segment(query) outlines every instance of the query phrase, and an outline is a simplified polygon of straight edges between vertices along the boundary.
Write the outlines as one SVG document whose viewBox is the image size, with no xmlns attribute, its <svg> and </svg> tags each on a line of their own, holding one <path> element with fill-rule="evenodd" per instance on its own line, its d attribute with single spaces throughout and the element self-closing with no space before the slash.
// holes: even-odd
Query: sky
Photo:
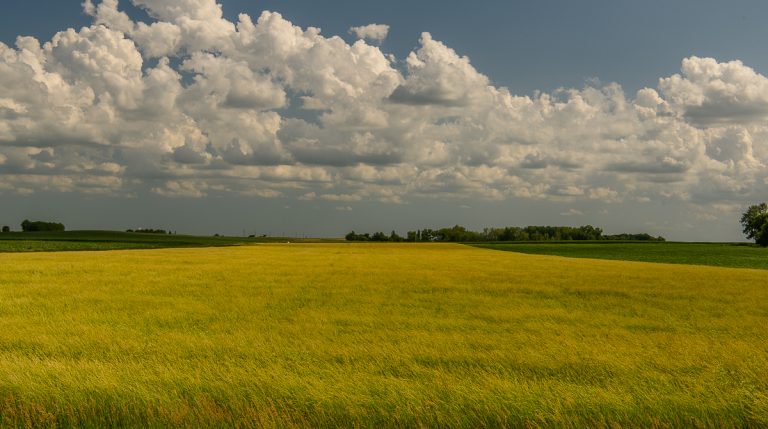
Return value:
<svg viewBox="0 0 768 429">
<path fill-rule="evenodd" d="M 396 1 L 220 0 L 140 0 L 72 1 L 33 0 L 0 6 L 0 222 L 16 228 L 24 218 L 62 221 L 71 229 L 162 228 L 197 234 L 339 236 L 349 231 L 405 230 L 459 224 L 471 227 L 541 224 L 600 226 L 610 233 L 645 232 L 677 240 L 741 241 L 739 215 L 748 205 L 768 200 L 768 57 L 765 52 L 767 3 L 756 1 L 478 1 Z"/>
</svg>

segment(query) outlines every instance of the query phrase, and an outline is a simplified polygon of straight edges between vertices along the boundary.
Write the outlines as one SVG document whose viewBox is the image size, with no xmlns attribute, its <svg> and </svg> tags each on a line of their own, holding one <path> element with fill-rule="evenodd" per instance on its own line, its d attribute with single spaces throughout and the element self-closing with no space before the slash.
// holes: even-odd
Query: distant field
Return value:
<svg viewBox="0 0 768 429">
<path fill-rule="evenodd" d="M 666 242 L 662 243 L 644 242 L 567 242 L 550 243 L 530 242 L 522 243 L 478 244 L 475 247 L 531 254 L 552 255 L 576 258 L 585 258 L 685 264 L 719 266 L 723 267 L 768 269 L 768 249 L 745 243 L 684 243 Z"/>
<path fill-rule="evenodd" d="M 260 243 L 293 241 L 302 242 L 335 241 L 331 240 L 301 239 L 266 237 L 249 238 L 241 237 L 210 237 L 179 235 L 132 233 L 105 231 L 67 231 L 69 232 L 0 233 L 0 252 L 28 252 L 51 251 L 144 249 L 161 248 L 198 247 L 213 247 Z"/>
<path fill-rule="evenodd" d="M 768 423 L 768 294 L 765 271 L 560 258 L 504 252 L 447 244 L 285 244 L 218 248 L 99 252 L 0 254 L 0 426 L 275 427 L 766 427 Z"/>
</svg>

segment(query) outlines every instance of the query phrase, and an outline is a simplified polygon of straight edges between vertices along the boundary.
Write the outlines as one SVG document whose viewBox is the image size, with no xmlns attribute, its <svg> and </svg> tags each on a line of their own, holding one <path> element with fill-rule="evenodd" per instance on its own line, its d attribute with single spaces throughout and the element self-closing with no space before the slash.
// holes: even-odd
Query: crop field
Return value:
<svg viewBox="0 0 768 429">
<path fill-rule="evenodd" d="M 215 247 L 274 242 L 331 242 L 340 240 L 283 238 L 279 237 L 257 237 L 253 238 L 239 237 L 198 236 L 161 234 L 131 233 L 111 231 L 69 231 L 65 232 L 22 232 L 0 233 L 0 253 L 9 252 L 35 252 L 111 250 L 177 248 L 190 247 Z"/>
<path fill-rule="evenodd" d="M 97 252 L 0 253 L 0 426 L 391 427 L 755 427 L 768 425 L 768 291 L 763 270 L 579 259 L 503 252 L 450 244 L 266 244 L 249 246 Z"/>
<path fill-rule="evenodd" d="M 619 242 L 603 241 L 601 242 L 558 242 L 554 243 L 540 242 L 476 244 L 477 247 L 530 254 L 552 255 L 576 258 L 586 258 L 682 264 L 705 265 L 738 268 L 768 269 L 768 249 L 745 243 L 691 243 L 669 242 Z"/>
</svg>

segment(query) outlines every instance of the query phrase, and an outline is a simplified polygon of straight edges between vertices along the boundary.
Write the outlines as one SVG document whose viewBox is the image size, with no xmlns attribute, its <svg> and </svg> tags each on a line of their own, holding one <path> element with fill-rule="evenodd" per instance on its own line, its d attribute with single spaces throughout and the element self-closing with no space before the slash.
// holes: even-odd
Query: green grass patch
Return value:
<svg viewBox="0 0 768 429">
<path fill-rule="evenodd" d="M 682 264 L 701 265 L 740 268 L 768 269 L 768 249 L 745 243 L 711 243 L 647 242 L 563 242 L 551 243 L 528 242 L 522 243 L 477 244 L 473 246 L 489 249 L 530 254 L 549 255 L 577 258 L 584 258 Z"/>
<path fill-rule="evenodd" d="M 0 252 L 36 252 L 59 251 L 80 251 L 169 248 L 198 247 L 215 247 L 265 243 L 306 242 L 331 242 L 339 240 L 303 239 L 272 237 L 258 237 L 254 238 L 236 237 L 224 237 L 159 234 L 133 233 L 110 231 L 68 231 L 66 232 L 22 232 L 0 233 Z"/>
</svg>

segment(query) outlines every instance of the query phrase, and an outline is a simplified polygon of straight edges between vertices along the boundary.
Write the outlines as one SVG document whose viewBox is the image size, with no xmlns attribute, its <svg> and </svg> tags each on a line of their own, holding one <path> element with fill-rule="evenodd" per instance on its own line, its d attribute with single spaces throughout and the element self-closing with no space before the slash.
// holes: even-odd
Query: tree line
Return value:
<svg viewBox="0 0 768 429">
<path fill-rule="evenodd" d="M 559 226 L 540 226 L 489 228 L 485 228 L 481 231 L 472 231 L 459 225 L 453 227 L 438 229 L 424 229 L 408 232 L 404 238 L 393 231 L 389 234 L 382 232 L 359 234 L 353 231 L 346 235 L 346 241 L 397 242 L 493 242 L 516 241 L 560 241 L 613 240 L 651 241 L 666 241 L 662 236 L 654 237 L 646 233 L 632 234 L 604 235 L 602 229 L 589 225 L 577 227 Z"/>
<path fill-rule="evenodd" d="M 21 228 L 22 232 L 62 232 L 66 230 L 64 224 L 56 222 L 32 221 L 28 220 L 24 220 L 21 224 Z M 10 233 L 11 229 L 9 226 L 5 225 L 1 229 L 2 233 Z"/>
<path fill-rule="evenodd" d="M 127 229 L 126 232 L 131 233 L 155 234 L 165 235 L 166 234 L 173 234 L 173 232 L 162 229 L 143 228 L 139 228 L 137 229 Z"/>
<path fill-rule="evenodd" d="M 61 232 L 65 231 L 65 226 L 61 223 L 54 222 L 34 221 L 24 220 L 21 224 L 22 232 Z"/>
</svg>

